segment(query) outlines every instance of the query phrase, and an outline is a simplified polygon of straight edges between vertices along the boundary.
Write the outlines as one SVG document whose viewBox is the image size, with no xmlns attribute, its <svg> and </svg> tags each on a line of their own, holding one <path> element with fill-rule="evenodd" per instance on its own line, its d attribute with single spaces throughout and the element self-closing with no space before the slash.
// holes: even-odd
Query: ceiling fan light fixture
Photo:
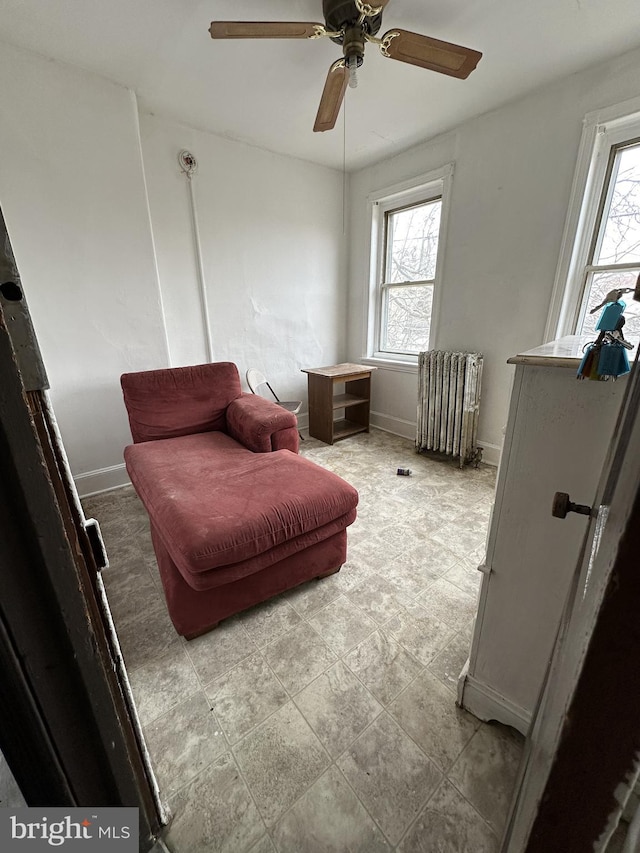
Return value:
<svg viewBox="0 0 640 853">
<path fill-rule="evenodd" d="M 356 88 L 358 83 L 357 69 L 362 63 L 364 58 L 365 40 L 366 36 L 363 28 L 361 24 L 355 24 L 355 25 L 345 28 L 343 38 L 343 52 L 349 77 L 348 79 L 350 88 Z"/>
<path fill-rule="evenodd" d="M 357 70 L 358 66 L 358 61 L 357 56 L 353 55 L 348 58 L 347 62 L 347 66 L 349 71 L 349 87 L 354 89 L 357 88 L 358 82 Z"/>
</svg>

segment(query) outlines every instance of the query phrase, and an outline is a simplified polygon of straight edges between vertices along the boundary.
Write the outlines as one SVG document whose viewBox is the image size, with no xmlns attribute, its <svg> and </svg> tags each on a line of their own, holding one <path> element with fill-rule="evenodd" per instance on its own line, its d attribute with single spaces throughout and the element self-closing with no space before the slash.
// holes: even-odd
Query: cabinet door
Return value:
<svg viewBox="0 0 640 853">
<path fill-rule="evenodd" d="M 573 514 L 563 521 L 551 517 L 552 500 L 556 490 L 568 491 L 575 501 L 587 503 L 592 500 L 615 425 L 626 382 L 577 382 L 573 369 L 517 365 L 510 410 L 496 492 L 496 499 L 487 545 L 486 571 L 481 588 L 478 614 L 467 677 L 463 689 L 463 705 L 480 717 L 500 720 L 526 733 L 539 695 L 571 577 L 587 525 L 586 517 Z"/>
<path fill-rule="evenodd" d="M 637 372 L 629 380 L 630 387 L 623 414 L 594 499 L 590 527 L 580 556 L 569 569 L 573 577 L 545 686 L 527 744 L 502 850 L 506 853 L 538 853 L 549 850 L 605 850 L 634 783 L 637 768 L 640 689 L 638 610 L 640 599 L 640 578 L 638 569 L 640 494 L 640 377 Z M 638 850 L 634 818 L 623 850 Z"/>
</svg>

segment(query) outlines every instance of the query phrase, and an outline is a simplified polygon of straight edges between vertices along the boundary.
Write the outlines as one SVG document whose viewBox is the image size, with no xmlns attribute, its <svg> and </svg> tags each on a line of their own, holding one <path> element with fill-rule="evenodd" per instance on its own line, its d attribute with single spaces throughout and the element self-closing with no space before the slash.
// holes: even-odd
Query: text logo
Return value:
<svg viewBox="0 0 640 853">
<path fill-rule="evenodd" d="M 138 808 L 101 808 L 87 809 L 43 808 L 33 807 L 17 809 L 0 809 L 0 851 L 10 853 L 33 853 L 55 849 L 78 853 L 103 853 L 138 853 Z"/>
</svg>

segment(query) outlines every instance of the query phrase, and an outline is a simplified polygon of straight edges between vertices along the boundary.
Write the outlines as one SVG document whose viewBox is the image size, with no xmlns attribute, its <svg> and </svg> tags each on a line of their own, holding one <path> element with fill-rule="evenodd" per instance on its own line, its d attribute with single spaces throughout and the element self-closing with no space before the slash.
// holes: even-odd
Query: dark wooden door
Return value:
<svg viewBox="0 0 640 853">
<path fill-rule="evenodd" d="M 145 761 L 140 734 L 127 694 L 125 681 L 100 594 L 99 570 L 46 393 L 47 379 L 32 332 L 20 278 L 0 211 L 0 684 L 0 747 L 28 805 L 95 806 L 127 806 L 139 808 L 141 850 L 150 850 L 161 828 L 159 807 Z"/>
</svg>

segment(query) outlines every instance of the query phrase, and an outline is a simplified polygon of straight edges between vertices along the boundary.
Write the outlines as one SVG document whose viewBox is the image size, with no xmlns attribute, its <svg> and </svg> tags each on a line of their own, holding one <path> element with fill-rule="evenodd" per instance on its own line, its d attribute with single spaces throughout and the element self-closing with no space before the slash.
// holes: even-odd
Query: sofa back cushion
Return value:
<svg viewBox="0 0 640 853">
<path fill-rule="evenodd" d="M 170 438 L 197 433 L 217 430 L 226 432 L 226 410 L 229 404 L 242 394 L 240 378 L 235 363 L 221 362 L 193 366 L 122 374 L 121 383 L 134 443 Z"/>
</svg>

